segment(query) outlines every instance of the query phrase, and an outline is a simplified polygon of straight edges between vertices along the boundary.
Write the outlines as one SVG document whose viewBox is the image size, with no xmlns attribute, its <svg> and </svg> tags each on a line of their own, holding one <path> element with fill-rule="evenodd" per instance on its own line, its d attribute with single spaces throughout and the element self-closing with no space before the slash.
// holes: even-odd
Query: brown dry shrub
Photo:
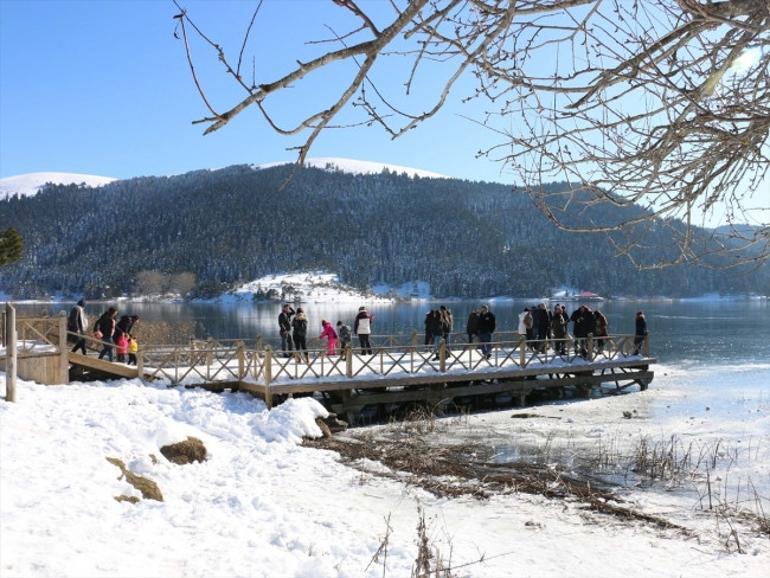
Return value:
<svg viewBox="0 0 770 578">
<path fill-rule="evenodd" d="M 157 484 L 148 478 L 143 477 L 136 474 L 127 469 L 123 461 L 117 458 L 106 457 L 107 461 L 120 469 L 122 474 L 120 478 L 125 477 L 127 482 L 135 488 L 140 491 L 144 499 L 150 499 L 158 501 L 164 501 L 162 494 Z M 129 497 L 128 501 L 132 501 Z"/>
<path fill-rule="evenodd" d="M 202 441 L 197 438 L 188 436 L 187 440 L 180 442 L 164 446 L 160 448 L 161 454 L 173 463 L 180 465 L 188 464 L 195 461 L 202 462 L 207 459 L 207 451 Z"/>
</svg>

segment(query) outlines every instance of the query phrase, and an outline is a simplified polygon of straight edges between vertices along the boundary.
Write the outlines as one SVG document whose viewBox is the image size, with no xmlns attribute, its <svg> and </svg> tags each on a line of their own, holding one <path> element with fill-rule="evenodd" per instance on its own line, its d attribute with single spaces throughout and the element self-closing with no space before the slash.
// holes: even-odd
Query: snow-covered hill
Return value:
<svg viewBox="0 0 770 578">
<path fill-rule="evenodd" d="M 220 296 L 219 301 L 237 301 L 259 299 L 309 303 L 388 302 L 394 301 L 389 297 L 381 297 L 371 294 L 366 294 L 357 289 L 340 282 L 337 274 L 319 271 L 269 275 L 260 278 L 245 284 L 231 292 Z"/>
<path fill-rule="evenodd" d="M 329 170 L 333 171 L 337 170 L 348 173 L 357 174 L 377 174 L 382 172 L 387 169 L 388 171 L 399 174 L 405 173 L 409 176 L 413 177 L 418 176 L 422 178 L 450 178 L 445 175 L 424 170 L 397 165 L 368 161 L 330 157 L 319 157 L 306 160 L 305 166 Z M 256 169 L 262 169 L 291 163 L 277 162 L 264 164 L 252 165 Z"/>
<path fill-rule="evenodd" d="M 83 184 L 94 187 L 105 185 L 118 179 L 110 177 L 73 173 L 51 172 L 36 172 L 0 178 L 0 200 L 3 200 L 15 194 L 22 196 L 28 196 L 35 195 L 43 185 L 48 183 L 59 184 Z"/>
</svg>

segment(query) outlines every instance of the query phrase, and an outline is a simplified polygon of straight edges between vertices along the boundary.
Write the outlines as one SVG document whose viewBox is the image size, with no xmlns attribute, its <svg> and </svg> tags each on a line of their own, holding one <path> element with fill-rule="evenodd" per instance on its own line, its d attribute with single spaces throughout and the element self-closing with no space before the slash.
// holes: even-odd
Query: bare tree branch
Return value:
<svg viewBox="0 0 770 578">
<path fill-rule="evenodd" d="M 181 6 L 177 18 L 194 82 L 212 116 L 196 121 L 208 124 L 204 135 L 220 129 L 246 109 L 256 105 L 272 130 L 285 135 L 304 135 L 296 149 L 301 164 L 316 139 L 348 105 L 363 113 L 363 122 L 380 126 L 395 139 L 437 114 L 445 106 L 459 79 L 468 75 L 476 81 L 476 89 L 463 100 L 484 100 L 490 108 L 476 121 L 502 140 L 481 152 L 515 174 L 549 220 L 566 231 L 606 233 L 617 250 L 641 268 L 699 261 L 714 267 L 770 260 L 770 231 L 766 210 L 745 210 L 746 202 L 766 188 L 770 157 L 770 2 L 763 0 L 396 0 L 374 6 L 351 0 L 333 0 L 330 4 L 347 12 L 354 24 L 327 41 L 342 47 L 308 43 L 320 52 L 274 78 L 247 86 L 239 77 L 243 54 L 261 4 L 259 0 L 243 40 L 235 69 L 228 64 L 223 48 L 201 32 Z M 267 98 L 292 87 L 300 89 L 310 72 L 320 73 L 341 62 L 350 66 L 351 79 L 339 86 L 333 101 L 299 117 L 286 129 L 272 118 Z M 218 114 L 207 99 L 193 63 L 185 23 L 218 55 L 227 76 L 247 91 L 247 95 Z M 408 105 L 421 74 L 443 73 L 444 82 L 433 85 L 433 101 L 413 112 Z M 383 83 L 377 80 L 378 64 L 386 58 L 403 62 L 403 84 Z M 650 232 L 667 230 L 675 246 L 661 251 L 651 246 Z M 716 209 L 724 210 L 728 228 L 715 230 L 702 229 Z M 271 50 L 255 48 L 255 59 L 269 56 Z M 565 182 L 558 190 L 547 183 Z M 742 226 L 742 219 L 756 226 Z"/>
</svg>

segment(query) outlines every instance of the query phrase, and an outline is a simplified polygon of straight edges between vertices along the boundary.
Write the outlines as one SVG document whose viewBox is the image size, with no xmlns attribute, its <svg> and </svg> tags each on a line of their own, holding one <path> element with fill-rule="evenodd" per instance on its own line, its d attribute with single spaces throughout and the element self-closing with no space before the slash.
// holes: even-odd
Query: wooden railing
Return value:
<svg viewBox="0 0 770 578">
<path fill-rule="evenodd" d="M 254 340 L 255 347 L 248 347 L 243 340 L 191 340 L 188 345 L 162 345 L 142 346 L 136 354 L 138 375 L 151 379 L 159 379 L 177 385 L 248 382 L 263 388 L 269 400 L 272 385 L 317 381 L 392 381 L 429 378 L 444 374 L 458 376 L 524 370 L 542 367 L 553 368 L 554 373 L 579 371 L 587 365 L 623 360 L 637 353 L 637 338 L 633 335 L 615 335 L 598 338 L 575 339 L 571 337 L 541 341 L 527 341 L 517 334 L 507 333 L 515 338 L 485 343 L 456 340 L 448 344 L 442 340 L 438 346 L 416 343 L 414 336 L 386 336 L 379 343 L 399 343 L 395 345 L 373 345 L 371 354 L 363 354 L 356 344 L 349 345 L 338 355 L 328 355 L 325 347 L 285 355 L 263 345 L 259 336 Z M 83 335 L 91 349 L 100 349 L 105 345 L 116 347 L 113 343 Z M 649 338 L 638 345 L 639 354 L 649 357 Z M 47 334 L 45 330 L 38 329 L 40 339 Z"/>
</svg>

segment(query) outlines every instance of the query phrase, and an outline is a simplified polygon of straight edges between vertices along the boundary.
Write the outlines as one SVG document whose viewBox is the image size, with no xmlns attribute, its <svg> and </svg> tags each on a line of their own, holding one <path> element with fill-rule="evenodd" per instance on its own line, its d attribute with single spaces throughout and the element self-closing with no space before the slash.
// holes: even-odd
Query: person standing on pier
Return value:
<svg viewBox="0 0 770 578">
<path fill-rule="evenodd" d="M 608 334 L 608 321 L 605 315 L 601 311 L 597 310 L 594 313 L 594 323 L 595 327 L 594 332 L 596 339 L 597 352 L 602 353 Z"/>
<path fill-rule="evenodd" d="M 319 339 L 327 339 L 327 356 L 336 356 L 336 344 L 338 336 L 333 327 L 331 323 L 325 320 L 322 320 L 322 331 L 320 335 L 319 334 Z"/>
<path fill-rule="evenodd" d="M 648 333 L 646 319 L 642 311 L 638 311 L 636 315 L 635 324 L 635 330 L 634 345 L 635 349 L 633 355 L 639 355 L 641 348 Z"/>
<path fill-rule="evenodd" d="M 281 340 L 281 345 L 284 358 L 285 357 L 289 357 L 292 350 L 292 337 L 291 333 L 292 327 L 292 323 L 291 319 L 295 312 L 293 308 L 288 303 L 284 303 L 281 311 L 278 317 L 279 329 Z"/>
<path fill-rule="evenodd" d="M 366 354 L 371 355 L 372 351 L 371 345 L 369 339 L 372 329 L 373 316 L 368 313 L 365 306 L 360 306 L 358 314 L 355 319 L 353 330 L 354 335 L 358 335 L 362 355 Z"/>
<path fill-rule="evenodd" d="M 299 359 L 303 359 L 303 351 L 304 353 L 304 360 L 309 364 L 309 357 L 307 352 L 306 337 L 307 335 L 308 321 L 302 308 L 298 308 L 295 316 L 291 323 L 293 330 L 294 347 Z"/>
<path fill-rule="evenodd" d="M 432 346 L 432 351 L 436 359 L 438 359 L 439 346 L 442 333 L 442 320 L 440 312 L 435 309 L 426 314 L 425 323 L 425 342 L 426 348 Z"/>
<path fill-rule="evenodd" d="M 566 349 L 565 340 L 567 336 L 567 319 L 563 308 L 557 304 L 551 317 L 551 325 L 554 342 L 553 343 L 554 351 L 559 355 L 566 355 Z"/>
<path fill-rule="evenodd" d="M 524 336 L 527 347 L 531 347 L 534 335 L 533 326 L 534 322 L 533 317 L 528 307 L 525 307 L 522 312 L 518 316 L 518 331 L 520 335 Z"/>
<path fill-rule="evenodd" d="M 453 315 L 451 311 L 445 306 L 441 304 L 439 311 L 441 322 L 441 335 L 445 342 L 448 347 L 450 340 L 450 336 L 453 329 Z"/>
<path fill-rule="evenodd" d="M 338 319 L 337 326 L 337 333 L 339 337 L 340 341 L 341 355 L 346 356 L 347 349 L 350 344 L 351 340 L 351 330 L 349 326 Z"/>
<path fill-rule="evenodd" d="M 478 322 L 478 331 L 479 339 L 481 344 L 480 349 L 483 356 L 488 360 L 491 356 L 492 348 L 490 344 L 492 335 L 495 331 L 496 327 L 496 320 L 494 315 L 489 309 L 487 305 L 482 305 L 480 311 Z"/>
<path fill-rule="evenodd" d="M 83 355 L 87 355 L 86 348 L 86 341 L 84 336 L 88 322 L 84 310 L 85 303 L 82 298 L 71 310 L 69 314 L 67 323 L 68 337 L 68 341 L 73 342 L 75 344 L 71 351 L 74 352 L 81 349 Z M 78 335 L 73 335 L 74 332 Z"/>
<path fill-rule="evenodd" d="M 466 332 L 468 336 L 468 343 L 473 343 L 474 338 L 477 334 L 478 330 L 478 318 L 479 314 L 478 310 L 474 309 L 469 315 L 466 326 Z"/>
</svg>

